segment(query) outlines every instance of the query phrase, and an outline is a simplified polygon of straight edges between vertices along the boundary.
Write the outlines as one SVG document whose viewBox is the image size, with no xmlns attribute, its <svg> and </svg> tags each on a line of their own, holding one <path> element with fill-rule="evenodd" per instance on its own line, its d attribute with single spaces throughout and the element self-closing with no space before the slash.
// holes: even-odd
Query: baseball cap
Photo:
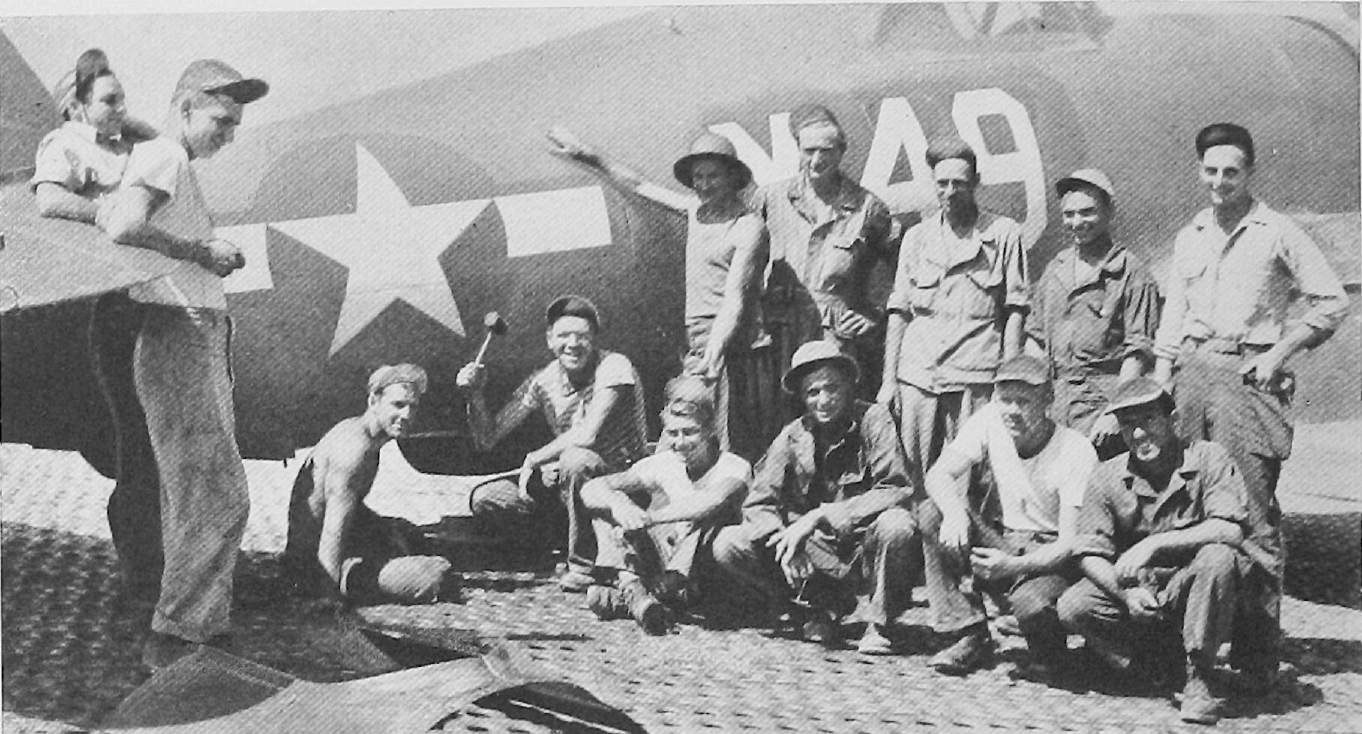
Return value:
<svg viewBox="0 0 1362 734">
<path fill-rule="evenodd" d="M 791 359 L 791 365 L 782 379 L 782 385 L 787 392 L 796 393 L 799 388 L 799 383 L 805 374 L 824 364 L 835 364 L 847 371 L 853 382 L 858 382 L 860 375 L 859 366 L 854 358 L 841 351 L 836 343 L 828 340 L 818 340 L 805 343 L 798 348 Z"/>
<path fill-rule="evenodd" d="M 1065 177 L 1058 180 L 1055 184 L 1056 193 L 1061 197 L 1074 190 L 1089 185 L 1095 187 L 1105 193 L 1109 200 L 1115 199 L 1116 193 L 1114 187 L 1109 177 L 1100 170 L 1091 168 L 1078 170 Z"/>
<path fill-rule="evenodd" d="M 1164 399 L 1172 399 L 1159 383 L 1148 377 L 1137 377 L 1119 385 L 1113 394 L 1107 409 L 1108 414 L 1121 410 L 1136 407 Z"/>
<path fill-rule="evenodd" d="M 239 104 L 245 104 L 258 100 L 269 92 L 269 83 L 257 78 L 246 78 L 238 71 L 224 62 L 214 59 L 202 59 L 191 62 L 182 73 L 175 90 L 176 99 L 189 92 L 206 92 L 225 95 Z"/>
<path fill-rule="evenodd" d="M 566 295 L 553 301 L 546 309 L 546 324 L 550 329 L 561 317 L 570 316 L 582 318 L 590 322 L 595 330 L 599 332 L 602 327 L 596 306 L 589 300 L 584 297 L 576 295 Z"/>
<path fill-rule="evenodd" d="M 1021 382 L 1036 386 L 1043 386 L 1051 383 L 1051 371 L 1048 360 L 1028 355 L 1021 355 L 1005 361 L 998 367 L 993 380 L 994 385 L 1006 382 Z"/>
</svg>

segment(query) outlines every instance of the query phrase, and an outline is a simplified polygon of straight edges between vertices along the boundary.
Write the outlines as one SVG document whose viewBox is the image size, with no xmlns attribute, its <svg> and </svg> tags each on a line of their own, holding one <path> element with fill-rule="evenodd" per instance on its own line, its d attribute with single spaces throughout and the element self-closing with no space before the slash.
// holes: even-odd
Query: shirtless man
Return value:
<svg viewBox="0 0 1362 734">
<path fill-rule="evenodd" d="M 368 406 L 364 414 L 341 421 L 322 438 L 303 465 L 294 484 L 289 509 L 288 541 L 284 556 L 285 571 L 298 589 L 359 603 L 431 603 L 457 595 L 458 581 L 447 558 L 415 554 L 412 528 L 402 520 L 380 517 L 364 504 L 378 471 L 381 446 L 407 433 L 428 380 L 423 369 L 413 364 L 380 367 L 368 380 Z"/>
</svg>

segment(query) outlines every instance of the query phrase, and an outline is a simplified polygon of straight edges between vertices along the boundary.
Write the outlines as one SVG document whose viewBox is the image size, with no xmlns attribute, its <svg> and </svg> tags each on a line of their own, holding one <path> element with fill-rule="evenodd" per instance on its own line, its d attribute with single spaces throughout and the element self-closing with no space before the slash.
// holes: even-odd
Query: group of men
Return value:
<svg viewBox="0 0 1362 734">
<path fill-rule="evenodd" d="M 712 383 L 686 374 L 666 385 L 660 441 L 649 455 L 640 378 L 626 356 L 601 348 L 602 316 L 588 298 L 564 295 L 546 309 L 546 342 L 553 358 L 493 414 L 484 400 L 485 367 L 470 363 L 457 374 L 477 446 L 489 450 L 537 412 L 556 436 L 525 456 L 518 476 L 475 487 L 470 510 L 492 531 L 559 544 L 567 555 L 560 585 L 586 594 L 588 607 L 602 618 L 631 617 L 656 634 L 701 603 L 759 610 L 778 632 L 835 646 L 852 612 L 866 625 L 855 647 L 865 655 L 895 652 L 895 621 L 910 603 L 915 575 L 923 575 L 936 628 L 948 641 L 929 663 L 944 674 L 964 674 L 984 664 L 992 650 L 984 593 L 1013 615 L 1031 655 L 1021 674 L 1049 679 L 1073 665 L 1066 635 L 1080 633 L 1103 662 L 1163 679 L 1184 676 L 1182 718 L 1211 723 L 1218 717 L 1208 675 L 1221 643 L 1233 640 L 1232 661 L 1247 684 L 1269 686 L 1277 672 L 1282 556 L 1276 482 L 1291 445 L 1289 357 L 1331 335 L 1347 307 L 1342 288 L 1307 234 L 1250 194 L 1255 148 L 1247 129 L 1213 124 L 1197 134 L 1195 148 L 1212 203 L 1178 234 L 1164 303 L 1144 265 L 1111 235 L 1116 189 L 1104 173 L 1088 168 L 1057 181 L 1065 228 L 1073 240 L 1033 286 L 1018 223 L 978 207 L 978 158 L 963 140 L 936 140 L 926 152 L 941 209 L 902 234 L 893 293 L 881 309 L 865 293 L 873 260 L 893 261 L 893 225 L 883 203 L 839 172 L 847 140 L 831 112 L 815 106 L 791 118 L 803 165 L 797 178 L 764 187 L 753 200 L 771 237 L 764 317 L 797 333 L 779 385 L 801 408 L 755 463 L 720 448 Z M 139 416 L 120 421 L 120 480 L 109 510 L 116 544 L 134 585 L 155 588 L 157 599 L 145 660 L 156 667 L 227 632 L 232 573 L 248 510 L 245 476 L 234 438 L 222 277 L 244 264 L 239 248 L 216 238 L 189 160 L 208 157 L 230 141 L 244 106 L 269 88 L 219 62 L 202 60 L 184 71 L 162 136 L 135 146 L 116 195 L 99 206 L 96 221 L 119 243 L 155 249 L 182 262 L 175 272 L 130 294 L 139 306 L 129 376 Z M 364 508 L 384 443 L 407 431 L 428 379 L 415 365 L 394 365 L 370 376 L 366 411 L 328 431 L 300 470 L 290 503 L 286 564 L 299 586 L 356 601 L 432 602 L 457 596 L 458 578 L 447 559 L 420 550 L 420 536 Z M 154 477 L 136 478 L 138 437 L 149 444 Z M 1181 639 L 1175 668 L 1149 654 Z M 1304 317 L 1288 323 L 1287 308 L 1297 296 L 1307 303 Z"/>
</svg>

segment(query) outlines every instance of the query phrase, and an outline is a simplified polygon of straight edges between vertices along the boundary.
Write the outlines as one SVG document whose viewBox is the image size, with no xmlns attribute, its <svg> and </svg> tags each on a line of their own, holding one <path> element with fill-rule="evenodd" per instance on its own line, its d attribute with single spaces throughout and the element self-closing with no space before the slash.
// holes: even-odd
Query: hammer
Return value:
<svg viewBox="0 0 1362 734">
<path fill-rule="evenodd" d="M 484 319 L 484 325 L 487 330 L 484 340 L 473 363 L 481 366 L 486 352 L 491 342 L 493 336 L 502 335 L 506 333 L 508 329 L 508 325 L 498 312 L 494 311 L 485 314 Z"/>
</svg>

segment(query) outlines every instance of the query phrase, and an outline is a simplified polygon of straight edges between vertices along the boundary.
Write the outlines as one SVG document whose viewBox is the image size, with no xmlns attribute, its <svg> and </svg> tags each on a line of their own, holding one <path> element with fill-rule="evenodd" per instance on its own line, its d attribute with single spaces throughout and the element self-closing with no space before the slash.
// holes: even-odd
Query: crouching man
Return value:
<svg viewBox="0 0 1362 734">
<path fill-rule="evenodd" d="M 661 634 L 695 599 L 692 572 L 698 554 L 705 551 L 719 527 L 738 522 L 741 504 L 753 475 L 749 462 L 719 448 L 713 390 L 698 376 L 684 375 L 672 380 L 665 390 L 661 440 L 657 453 L 636 463 L 627 471 L 590 480 L 582 489 L 582 501 L 591 518 L 598 549 L 596 564 L 598 576 L 607 569 L 616 571 L 616 583 L 592 585 L 588 590 L 588 606 L 602 619 L 633 617 L 649 634 Z"/>
<path fill-rule="evenodd" d="M 304 594 L 322 594 L 360 604 L 389 603 L 430 603 L 457 597 L 458 581 L 447 558 L 415 554 L 419 541 L 409 523 L 399 519 L 380 517 L 364 504 L 378 472 L 381 446 L 407 432 L 428 381 L 424 370 L 412 364 L 380 367 L 368 380 L 368 406 L 364 414 L 341 421 L 323 436 L 302 466 L 293 487 L 288 516 L 288 538 L 283 560 L 288 579 Z"/>
<path fill-rule="evenodd" d="M 1005 597 L 1028 644 L 1030 659 L 1015 671 L 1021 678 L 1048 679 L 1064 670 L 1067 634 L 1056 613 L 1056 602 L 1080 574 L 1071 558 L 1078 517 L 1088 479 L 1097 462 L 1097 454 L 1083 433 L 1058 425 L 1046 415 L 1054 397 L 1048 361 L 1022 355 L 1003 362 L 995 375 L 992 401 L 969 418 L 926 476 L 926 491 L 942 512 L 940 542 L 956 554 L 957 563 L 942 565 L 942 579 L 930 578 L 929 583 L 960 584 L 960 572 L 971 568 L 976 582 L 973 592 L 961 594 L 971 608 L 947 614 L 935 609 L 939 617 L 970 618 L 974 631 L 929 661 L 933 668 L 948 674 L 965 674 L 983 662 L 990 648 L 980 590 Z M 992 523 L 975 528 L 974 539 L 962 484 L 984 466 L 991 470 L 1001 516 L 1001 531 Z"/>
<path fill-rule="evenodd" d="M 909 507 L 914 497 L 893 421 L 887 407 L 855 400 L 859 365 L 830 341 L 813 341 L 799 347 L 782 382 L 785 390 L 800 397 L 806 412 L 783 429 L 759 463 L 744 508 L 743 524 L 721 529 L 714 543 L 714 560 L 737 584 L 771 602 L 779 631 L 797 632 L 806 640 L 832 646 L 840 645 L 839 619 L 855 607 L 855 593 L 867 592 L 869 600 L 862 613 L 867 625 L 857 649 L 864 654 L 889 654 L 892 644 L 885 632 L 911 601 L 912 545 L 918 528 Z"/>
<path fill-rule="evenodd" d="M 1183 721 L 1208 724 L 1218 721 L 1218 702 L 1213 696 L 1207 679 L 1220 644 L 1229 640 L 1242 577 L 1250 563 L 1240 547 L 1247 515 L 1244 484 L 1231 457 L 1219 444 L 1199 440 L 1183 446 L 1175 433 L 1174 402 L 1157 383 L 1147 378 L 1137 378 L 1118 387 L 1110 405 L 1130 451 L 1101 464 L 1090 481 L 1079 520 L 1078 553 L 1085 578 L 1065 592 L 1059 603 L 1059 616 L 1069 629 L 1084 636 L 1089 647 L 1114 668 L 1143 670 L 1156 682 L 1163 682 L 1157 662 L 1148 660 L 1148 654 L 1175 643 L 1180 628 L 1186 678 L 1180 706 Z"/>
</svg>

